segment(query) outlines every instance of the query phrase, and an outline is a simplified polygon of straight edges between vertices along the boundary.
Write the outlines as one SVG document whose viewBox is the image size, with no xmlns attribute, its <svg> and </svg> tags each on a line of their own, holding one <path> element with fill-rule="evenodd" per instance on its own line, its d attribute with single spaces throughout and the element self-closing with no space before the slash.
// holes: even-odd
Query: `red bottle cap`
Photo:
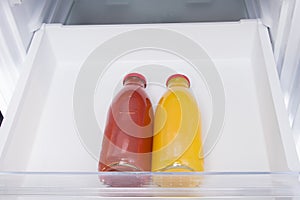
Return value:
<svg viewBox="0 0 300 200">
<path fill-rule="evenodd" d="M 183 78 L 187 80 L 189 86 L 190 88 L 190 82 L 188 77 L 182 74 L 175 74 L 171 76 L 167 79 L 166 84 L 168 87 L 168 83 L 171 79 L 181 77 L 179 78 Z"/>
<path fill-rule="evenodd" d="M 140 79 L 144 82 L 146 88 L 147 83 L 146 85 L 146 79 L 142 74 L 136 73 L 130 73 L 126 75 L 123 80 L 123 85 L 125 83 L 126 79 L 130 78 L 131 77 L 136 77 Z"/>
</svg>

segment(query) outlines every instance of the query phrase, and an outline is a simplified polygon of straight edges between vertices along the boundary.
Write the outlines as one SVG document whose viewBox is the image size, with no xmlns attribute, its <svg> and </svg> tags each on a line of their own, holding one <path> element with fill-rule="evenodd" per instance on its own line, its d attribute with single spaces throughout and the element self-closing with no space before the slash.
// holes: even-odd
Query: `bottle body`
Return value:
<svg viewBox="0 0 300 200">
<path fill-rule="evenodd" d="M 103 139 L 98 168 L 98 171 L 151 171 L 151 158 L 153 134 L 153 112 L 151 102 L 144 89 L 145 86 L 142 80 L 138 80 L 140 77 L 130 76 L 124 79 L 124 86 L 120 92 L 114 98 L 108 112 L 108 116 Z M 128 180 L 126 177 L 114 179 L 110 178 L 103 180 L 110 185 L 128 184 Z M 139 184 L 140 180 L 136 180 L 131 183 L 135 185 Z"/>
<path fill-rule="evenodd" d="M 152 171 L 159 172 L 185 172 L 204 171 L 204 164 L 201 135 L 201 125 L 200 112 L 197 103 L 189 89 L 189 82 L 180 76 L 175 76 L 167 81 L 168 90 L 160 100 L 155 115 L 152 162 Z"/>
</svg>

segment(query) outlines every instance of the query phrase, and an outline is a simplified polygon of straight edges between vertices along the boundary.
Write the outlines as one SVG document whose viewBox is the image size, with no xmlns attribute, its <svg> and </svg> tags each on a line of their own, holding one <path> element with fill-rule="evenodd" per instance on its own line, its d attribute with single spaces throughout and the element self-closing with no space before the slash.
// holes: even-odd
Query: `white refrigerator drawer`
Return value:
<svg viewBox="0 0 300 200">
<path fill-rule="evenodd" d="M 245 20 L 240 22 L 224 23 L 206 23 L 172 24 L 79 26 L 45 25 L 35 34 L 19 81 L 0 134 L 0 170 L 7 179 L 0 193 L 25 195 L 32 194 L 55 194 L 68 196 L 74 193 L 85 196 L 168 196 L 190 196 L 219 197 L 228 195 L 233 196 L 299 196 L 299 163 L 284 104 L 267 28 L 257 20 Z M 144 74 L 149 82 L 147 89 L 154 107 L 165 90 L 164 82 L 171 73 L 184 73 L 191 79 L 191 88 L 202 112 L 203 134 L 205 157 L 205 169 L 204 173 L 182 174 L 200 178 L 202 183 L 198 188 L 166 189 L 159 188 L 149 180 L 144 188 L 107 188 L 99 181 L 97 172 L 98 160 L 108 107 L 113 97 L 121 87 L 121 80 L 128 72 L 139 72 Z M 150 173 L 130 174 L 127 176 L 155 176 Z M 169 173 L 162 175 L 176 178 L 176 174 Z M 276 181 L 279 177 L 284 177 L 283 182 Z M 207 191 L 215 189 L 215 193 Z M 82 181 L 76 182 L 76 177 Z M 226 183 L 230 178 L 231 184 Z"/>
</svg>

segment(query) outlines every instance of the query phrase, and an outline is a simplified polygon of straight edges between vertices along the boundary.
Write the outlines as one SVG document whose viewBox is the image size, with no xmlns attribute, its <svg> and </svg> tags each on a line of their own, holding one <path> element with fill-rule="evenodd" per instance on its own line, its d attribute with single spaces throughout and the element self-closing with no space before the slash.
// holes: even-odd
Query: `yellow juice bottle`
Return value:
<svg viewBox="0 0 300 200">
<path fill-rule="evenodd" d="M 190 90 L 190 84 L 189 79 L 185 76 L 180 74 L 176 74 L 168 78 L 167 83 L 168 90 L 160 100 L 155 113 L 154 130 L 153 144 L 152 163 L 152 172 L 198 172 L 204 170 L 204 164 L 201 135 L 201 123 L 200 112 L 197 103 Z M 187 176 L 174 177 L 160 176 L 154 176 L 154 182 L 161 186 L 194 186 L 198 184 L 198 181 Z"/>
</svg>

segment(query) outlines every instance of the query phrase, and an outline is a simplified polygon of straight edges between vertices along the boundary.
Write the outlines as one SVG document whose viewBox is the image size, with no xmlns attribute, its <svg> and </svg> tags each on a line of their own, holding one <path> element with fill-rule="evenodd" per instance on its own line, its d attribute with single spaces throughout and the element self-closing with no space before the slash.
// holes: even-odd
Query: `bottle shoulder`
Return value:
<svg viewBox="0 0 300 200">
<path fill-rule="evenodd" d="M 113 100 L 113 104 L 118 103 L 126 103 L 129 101 L 144 102 L 145 104 L 149 104 L 149 99 L 150 99 L 146 92 L 144 88 L 137 86 L 131 85 L 127 85 L 129 86 L 124 86 L 115 96 Z"/>
<path fill-rule="evenodd" d="M 170 87 L 172 88 L 168 88 L 168 89 L 164 96 L 172 96 L 174 95 L 179 97 L 184 96 L 191 98 L 195 98 L 194 97 L 191 90 L 189 88 L 183 87 Z"/>
<path fill-rule="evenodd" d="M 190 90 L 189 88 L 181 87 L 171 87 L 173 88 L 168 88 L 168 89 L 165 93 L 160 100 L 160 103 L 164 103 L 167 101 L 178 101 L 178 100 L 182 102 L 193 103 L 197 104 L 196 100 L 193 94 Z"/>
</svg>

